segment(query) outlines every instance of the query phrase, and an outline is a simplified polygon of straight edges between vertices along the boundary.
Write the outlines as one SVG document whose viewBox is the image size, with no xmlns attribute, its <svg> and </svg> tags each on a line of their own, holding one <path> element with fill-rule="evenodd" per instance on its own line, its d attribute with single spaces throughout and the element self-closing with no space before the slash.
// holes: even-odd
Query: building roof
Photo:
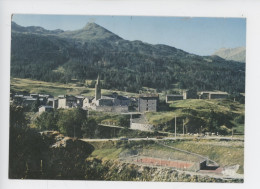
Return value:
<svg viewBox="0 0 260 189">
<path fill-rule="evenodd" d="M 117 95 L 117 99 L 122 100 L 128 100 L 130 99 L 124 96 L 119 95 L 118 97 Z"/>
<path fill-rule="evenodd" d="M 27 101 L 36 101 L 38 99 L 34 98 L 25 98 L 22 100 Z"/>
<path fill-rule="evenodd" d="M 183 97 L 183 95 L 175 94 L 170 94 L 165 96 L 176 97 Z"/>
<path fill-rule="evenodd" d="M 42 105 L 38 108 L 43 108 L 41 107 L 53 109 L 53 107 L 51 106 Z"/>
<path fill-rule="evenodd" d="M 111 99 L 111 100 L 115 99 L 115 98 L 108 96 L 101 96 L 101 99 Z M 100 99 L 99 98 L 99 100 L 100 100 Z"/>
<path fill-rule="evenodd" d="M 45 94 L 40 94 L 37 96 L 42 97 L 43 97 L 47 98 L 51 95 Z"/>
<path fill-rule="evenodd" d="M 152 97 L 154 98 L 155 96 L 156 98 L 160 96 L 157 94 L 151 93 L 147 93 L 145 94 L 140 94 L 139 97 L 141 98 L 145 97 L 143 98 Z"/>
<path fill-rule="evenodd" d="M 79 99 L 84 99 L 85 97 L 81 95 L 76 95 L 78 96 L 74 96 Z"/>
<path fill-rule="evenodd" d="M 222 94 L 225 95 L 223 94 L 228 95 L 228 93 L 227 92 L 219 91 L 202 91 L 198 93 L 203 94 L 203 93 L 214 94 Z"/>
<path fill-rule="evenodd" d="M 87 99 L 92 100 L 96 97 L 92 96 L 87 96 L 83 98 Z"/>
<path fill-rule="evenodd" d="M 53 98 L 48 98 L 48 101 L 54 101 L 59 99 Z"/>
</svg>

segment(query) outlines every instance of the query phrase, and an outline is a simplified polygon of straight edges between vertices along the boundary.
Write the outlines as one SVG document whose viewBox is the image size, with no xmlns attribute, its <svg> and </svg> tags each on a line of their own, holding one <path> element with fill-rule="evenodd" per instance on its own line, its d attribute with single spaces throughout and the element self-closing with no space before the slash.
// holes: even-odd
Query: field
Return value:
<svg viewBox="0 0 260 189">
<path fill-rule="evenodd" d="M 128 153 L 137 150 L 140 155 L 144 155 L 146 157 L 167 159 L 176 160 L 181 160 L 189 162 L 197 162 L 199 161 L 198 157 L 180 152 L 160 145 L 154 142 L 142 141 L 137 142 L 131 141 L 126 142 L 118 141 L 119 142 L 112 141 L 107 142 L 91 142 L 95 149 L 91 156 L 97 158 L 105 160 L 117 160 L 121 153 Z M 243 155 L 244 151 L 244 146 L 243 142 L 239 141 L 225 141 L 211 140 L 213 141 L 205 140 L 198 140 L 196 141 L 192 140 L 186 141 L 181 141 L 176 142 L 172 141 L 168 141 L 165 143 L 169 146 L 172 146 L 179 149 L 184 150 L 198 154 L 207 157 L 211 160 L 215 161 L 222 167 L 228 166 L 239 165 L 238 173 L 243 175 L 244 171 L 244 159 Z"/>
<path fill-rule="evenodd" d="M 207 140 L 198 140 L 196 141 L 186 141 L 174 142 L 170 142 L 166 145 L 168 145 L 181 149 L 200 154 L 201 155 L 206 156 L 210 159 L 217 162 L 220 166 L 230 166 L 238 164 L 240 166 L 238 171 L 241 175 L 244 171 L 244 144 L 243 142 L 235 141 L 219 141 L 215 140 L 211 141 Z"/>
<path fill-rule="evenodd" d="M 12 78 L 11 79 L 11 90 L 17 92 L 21 91 L 25 91 L 29 93 L 35 93 L 50 94 L 56 97 L 59 95 L 65 95 L 63 94 L 71 95 L 75 95 L 94 96 L 95 94 L 95 90 L 94 88 L 90 88 L 81 83 L 78 82 L 74 83 L 62 84 L 64 83 L 56 83 L 40 81 L 30 79 Z M 102 94 L 104 95 L 109 94 L 112 92 L 116 92 L 121 95 L 131 96 L 135 96 L 138 94 L 126 92 L 113 90 L 113 91 L 102 89 Z M 88 81 L 85 82 L 88 83 Z"/>
</svg>

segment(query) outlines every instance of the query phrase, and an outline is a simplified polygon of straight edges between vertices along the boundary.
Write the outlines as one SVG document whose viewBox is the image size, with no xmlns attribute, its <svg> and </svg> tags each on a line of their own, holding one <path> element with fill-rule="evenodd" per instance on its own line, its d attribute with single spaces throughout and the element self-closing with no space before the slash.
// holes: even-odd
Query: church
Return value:
<svg viewBox="0 0 260 189">
<path fill-rule="evenodd" d="M 95 97 L 86 97 L 83 102 L 83 108 L 86 109 L 90 109 L 98 111 L 118 112 L 128 112 L 128 108 L 131 102 L 130 99 L 124 96 L 119 95 L 115 92 L 110 95 L 103 96 L 101 92 L 101 83 L 99 75 L 98 76 L 95 86 Z"/>
</svg>

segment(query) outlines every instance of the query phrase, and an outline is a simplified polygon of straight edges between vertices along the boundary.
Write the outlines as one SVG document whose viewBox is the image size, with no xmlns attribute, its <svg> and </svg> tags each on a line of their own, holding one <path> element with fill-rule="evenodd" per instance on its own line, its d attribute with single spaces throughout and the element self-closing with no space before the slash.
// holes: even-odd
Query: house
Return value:
<svg viewBox="0 0 260 189">
<path fill-rule="evenodd" d="M 38 99 L 37 98 L 33 98 L 30 96 L 23 96 L 23 100 L 22 105 L 25 107 L 31 107 L 33 103 L 37 102 Z"/>
<path fill-rule="evenodd" d="M 182 94 L 170 94 L 166 95 L 166 103 L 168 103 L 172 101 L 183 100 L 188 99 L 188 90 L 184 90 L 183 89 Z"/>
<path fill-rule="evenodd" d="M 168 103 L 172 101 L 183 100 L 184 99 L 183 95 L 166 95 L 166 103 Z"/>
<path fill-rule="evenodd" d="M 138 111 L 141 112 L 156 112 L 158 108 L 159 95 L 157 94 L 141 94 L 140 96 L 139 94 L 138 105 Z"/>
<path fill-rule="evenodd" d="M 37 94 L 30 94 L 30 97 L 34 98 L 38 98 L 40 96 Z"/>
<path fill-rule="evenodd" d="M 198 93 L 199 97 L 199 99 L 223 99 L 227 98 L 229 94 L 227 92 L 217 91 L 202 91 Z"/>
<path fill-rule="evenodd" d="M 44 112 L 49 112 L 53 111 L 53 107 L 51 106 L 45 106 L 43 105 L 39 107 L 39 114 L 43 113 Z"/>
<path fill-rule="evenodd" d="M 58 107 L 58 99 L 52 98 L 48 98 L 47 103 L 48 106 L 51 106 L 55 109 L 59 108 Z"/>
<path fill-rule="evenodd" d="M 83 106 L 83 102 L 85 97 L 80 95 L 75 96 L 77 99 L 77 103 L 79 107 L 82 107 Z"/>
<path fill-rule="evenodd" d="M 58 100 L 58 107 L 59 109 L 61 108 L 65 108 L 63 109 L 78 107 L 77 100 L 78 99 L 74 96 L 66 95 L 63 96 L 65 97 L 60 97 Z"/>
<path fill-rule="evenodd" d="M 94 98 L 95 97 L 88 96 L 84 98 L 83 103 L 83 108 L 85 109 L 90 107 L 92 103 L 92 101 Z"/>
</svg>

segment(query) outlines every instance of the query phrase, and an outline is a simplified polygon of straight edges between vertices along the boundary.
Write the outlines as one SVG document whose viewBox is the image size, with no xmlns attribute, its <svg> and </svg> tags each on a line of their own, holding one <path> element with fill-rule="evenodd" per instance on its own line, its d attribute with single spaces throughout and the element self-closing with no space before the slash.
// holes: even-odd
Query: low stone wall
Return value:
<svg viewBox="0 0 260 189">
<path fill-rule="evenodd" d="M 137 123 L 131 123 L 130 125 L 130 129 L 132 129 L 144 131 L 154 131 L 154 126 L 149 124 Z"/>
<path fill-rule="evenodd" d="M 117 112 L 119 113 L 124 112 L 128 112 L 128 106 L 91 106 L 92 109 L 97 111 L 112 112 Z"/>
</svg>

